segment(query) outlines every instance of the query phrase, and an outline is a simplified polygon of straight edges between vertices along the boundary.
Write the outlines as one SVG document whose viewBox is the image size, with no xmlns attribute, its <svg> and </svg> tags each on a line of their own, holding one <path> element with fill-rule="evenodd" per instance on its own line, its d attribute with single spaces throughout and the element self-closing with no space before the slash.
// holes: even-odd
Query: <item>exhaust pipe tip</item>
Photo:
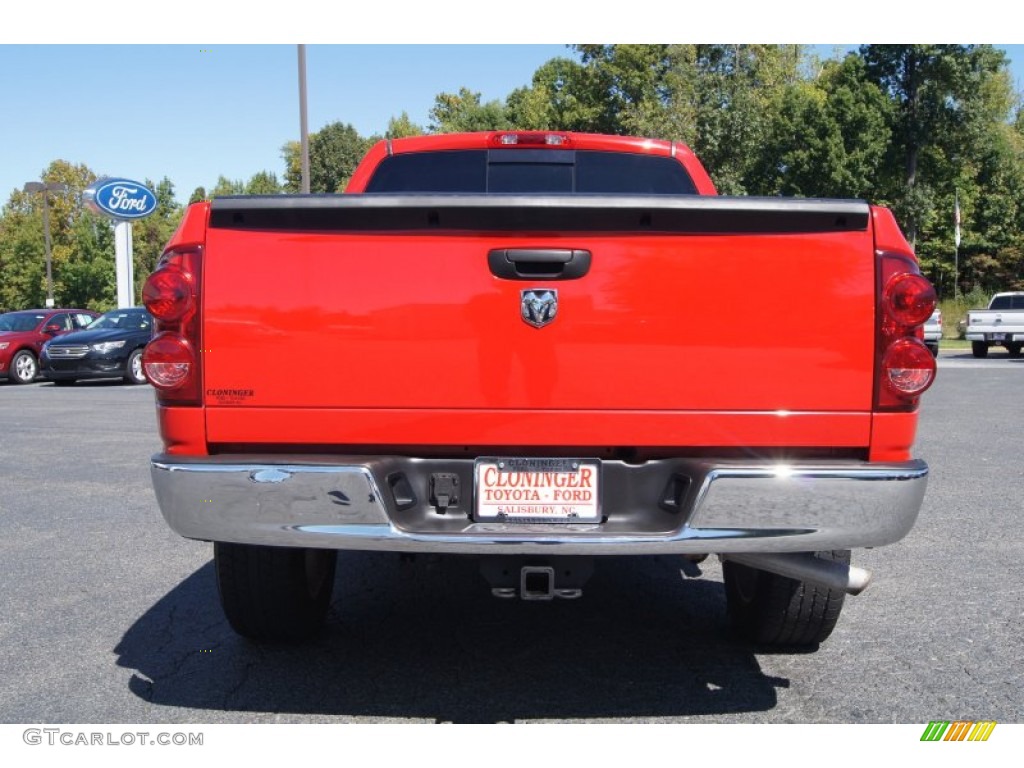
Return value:
<svg viewBox="0 0 1024 768">
<path fill-rule="evenodd" d="M 847 566 L 848 570 L 848 586 L 846 591 L 852 595 L 858 595 L 869 586 L 872 578 L 872 573 L 865 569 L 854 566 Z"/>
<path fill-rule="evenodd" d="M 721 554 L 721 560 L 729 560 L 743 565 L 830 589 L 839 590 L 852 595 L 859 595 L 870 583 L 873 574 L 866 569 L 816 557 L 811 553 L 747 553 L 733 554 Z"/>
</svg>

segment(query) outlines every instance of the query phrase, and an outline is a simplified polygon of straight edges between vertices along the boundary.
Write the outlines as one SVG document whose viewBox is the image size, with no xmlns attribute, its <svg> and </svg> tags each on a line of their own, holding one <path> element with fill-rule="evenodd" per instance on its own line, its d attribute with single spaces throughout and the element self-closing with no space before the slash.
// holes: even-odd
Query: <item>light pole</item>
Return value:
<svg viewBox="0 0 1024 768">
<path fill-rule="evenodd" d="M 299 44 L 298 49 L 298 66 L 300 109 L 300 151 L 301 179 L 300 186 L 302 194 L 310 194 L 309 172 L 309 154 L 307 108 L 306 67 L 306 56 L 305 45 Z"/>
<path fill-rule="evenodd" d="M 47 289 L 46 307 L 51 309 L 54 305 L 52 271 L 52 257 L 48 199 L 48 192 L 65 192 L 68 188 L 66 184 L 55 182 L 41 182 L 33 181 L 25 184 L 22 190 L 26 193 L 42 192 L 45 253 L 46 263 Z"/>
</svg>

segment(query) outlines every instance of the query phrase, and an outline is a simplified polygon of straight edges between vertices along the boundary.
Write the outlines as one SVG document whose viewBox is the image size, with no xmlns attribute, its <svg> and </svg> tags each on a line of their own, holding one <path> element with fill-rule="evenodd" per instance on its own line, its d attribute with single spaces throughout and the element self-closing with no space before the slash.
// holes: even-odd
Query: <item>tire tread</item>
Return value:
<svg viewBox="0 0 1024 768">
<path fill-rule="evenodd" d="M 325 582 L 316 594 L 310 594 L 305 569 L 307 550 L 215 542 L 215 562 L 219 592 L 223 609 L 229 623 L 238 634 L 257 641 L 292 642 L 308 638 L 322 626 L 329 605 L 335 570 L 335 552 L 327 550 L 314 550 L 314 556 L 330 559 Z"/>
<path fill-rule="evenodd" d="M 734 627 L 747 639 L 764 646 L 797 648 L 816 646 L 828 638 L 837 624 L 845 598 L 845 593 L 755 569 L 727 561 L 724 570 L 729 611 Z M 744 600 L 733 584 L 739 573 L 737 569 L 745 569 L 756 574 L 755 597 L 751 600 Z M 831 550 L 813 553 L 818 557 L 848 564 L 850 560 L 850 550 Z"/>
</svg>

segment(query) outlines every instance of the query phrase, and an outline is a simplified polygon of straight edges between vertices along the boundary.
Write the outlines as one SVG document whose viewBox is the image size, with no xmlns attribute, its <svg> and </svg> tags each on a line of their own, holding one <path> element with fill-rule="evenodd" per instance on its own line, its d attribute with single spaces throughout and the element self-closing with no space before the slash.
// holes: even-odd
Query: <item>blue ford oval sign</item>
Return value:
<svg viewBox="0 0 1024 768">
<path fill-rule="evenodd" d="M 101 179 L 88 187 L 83 193 L 83 200 L 88 207 L 96 213 L 117 219 L 126 220 L 141 219 L 152 214 L 157 206 L 157 199 L 152 191 L 140 183 L 125 179 Z"/>
</svg>

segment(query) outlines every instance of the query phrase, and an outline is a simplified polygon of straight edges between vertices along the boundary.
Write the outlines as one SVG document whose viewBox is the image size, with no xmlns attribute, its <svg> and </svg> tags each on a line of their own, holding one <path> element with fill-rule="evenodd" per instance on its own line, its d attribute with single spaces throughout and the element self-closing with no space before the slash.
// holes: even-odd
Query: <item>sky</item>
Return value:
<svg viewBox="0 0 1024 768">
<path fill-rule="evenodd" d="M 212 188 L 220 175 L 243 182 L 259 171 L 272 171 L 283 181 L 282 144 L 299 138 L 299 113 L 297 47 L 289 44 L 223 44 L 131 45 L 7 44 L 0 35 L 0 204 L 57 159 L 85 164 L 100 176 L 118 176 L 140 181 L 170 178 L 180 201 L 185 202 L 196 187 Z M 404 112 L 415 122 L 426 126 L 435 95 L 465 87 L 481 93 L 483 100 L 502 99 L 515 88 L 529 84 L 534 71 L 549 58 L 574 55 L 563 43 L 520 45 L 491 43 L 446 45 L 392 44 L 307 44 L 308 129 L 312 132 L 335 120 L 352 124 L 362 135 L 383 134 L 390 118 Z M 1024 89 L 1024 45 L 997 45 L 1008 52 L 1018 90 Z M 820 45 L 817 51 L 825 56 L 852 46 Z"/>
<path fill-rule="evenodd" d="M 157 181 L 165 175 L 175 184 L 177 196 L 186 200 L 196 186 L 213 187 L 219 175 L 245 180 L 260 170 L 274 171 L 283 180 L 282 144 L 300 137 L 297 52 L 296 45 L 226 45 L 155 46 L 0 46 L 0 102 L 16 120 L 0 120 L 0 199 L 7 200 L 11 190 L 35 179 L 56 158 L 87 164 L 96 174 Z M 501 99 L 516 87 L 529 84 L 533 71 L 548 58 L 569 53 L 565 46 L 468 46 L 307 45 L 308 122 L 311 133 L 333 121 L 349 122 L 363 135 L 385 132 L 389 119 L 405 110 L 416 123 L 425 124 L 436 94 L 466 86 L 482 93 L 483 100 Z"/>
</svg>

